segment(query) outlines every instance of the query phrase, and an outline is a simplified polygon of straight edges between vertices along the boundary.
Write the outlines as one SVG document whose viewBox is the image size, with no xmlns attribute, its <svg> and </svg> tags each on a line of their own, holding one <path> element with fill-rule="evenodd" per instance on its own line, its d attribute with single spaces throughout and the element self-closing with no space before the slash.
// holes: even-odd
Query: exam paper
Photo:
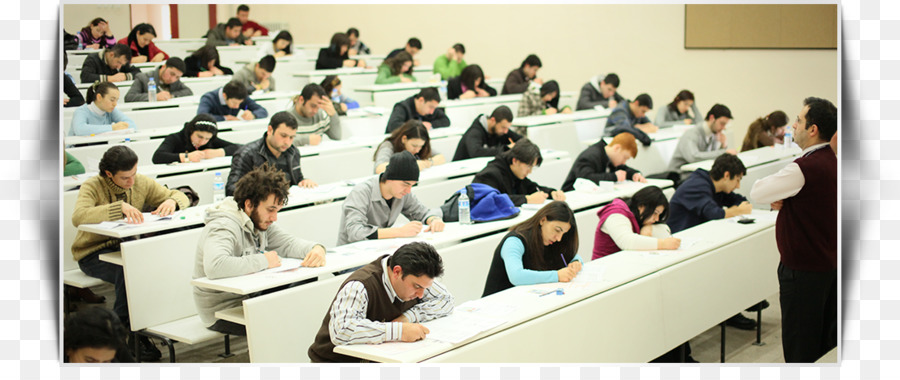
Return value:
<svg viewBox="0 0 900 380">
<path fill-rule="evenodd" d="M 419 350 L 429 349 L 442 344 L 442 342 L 426 338 L 426 339 L 414 342 L 389 342 L 378 344 L 379 354 L 386 356 L 391 356 Z"/>
<path fill-rule="evenodd" d="M 281 265 L 277 267 L 267 269 L 253 274 L 260 274 L 269 274 L 281 272 L 284 272 L 301 267 L 302 260 L 294 258 L 281 258 Z"/>
<path fill-rule="evenodd" d="M 464 341 L 484 331 L 489 330 L 506 322 L 508 320 L 499 318 L 482 316 L 475 313 L 454 313 L 449 316 L 423 323 L 424 326 L 431 332 L 427 334 L 427 338 L 454 344 Z"/>
</svg>

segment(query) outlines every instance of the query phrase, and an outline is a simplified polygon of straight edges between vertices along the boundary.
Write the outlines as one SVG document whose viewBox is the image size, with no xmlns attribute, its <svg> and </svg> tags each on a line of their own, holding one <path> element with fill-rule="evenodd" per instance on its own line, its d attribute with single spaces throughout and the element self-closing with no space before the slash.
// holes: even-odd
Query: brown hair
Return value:
<svg viewBox="0 0 900 380">
<path fill-rule="evenodd" d="M 510 231 L 519 235 L 524 239 L 526 254 L 523 258 L 523 263 L 526 269 L 537 270 L 557 270 L 565 267 L 561 255 L 565 258 L 565 264 L 570 263 L 578 251 L 578 230 L 574 213 L 565 201 L 554 201 L 539 210 L 530 218 L 510 228 Z M 560 241 L 544 247 L 541 226 L 541 222 L 545 217 L 547 221 L 558 221 L 570 224 L 570 230 L 565 233 Z"/>
<path fill-rule="evenodd" d="M 390 141 L 393 149 L 393 153 L 401 152 L 405 150 L 402 140 L 404 136 L 408 139 L 418 138 L 424 140 L 424 144 L 418 154 L 418 159 L 422 159 L 425 160 L 431 158 L 432 154 L 430 144 L 430 138 L 427 129 L 421 121 L 413 119 L 406 122 L 392 132 L 384 141 Z"/>
<path fill-rule="evenodd" d="M 622 132 L 615 136 L 609 144 L 609 146 L 618 145 L 627 151 L 631 152 L 632 158 L 636 158 L 638 151 L 636 140 L 634 135 L 628 132 Z"/>
<path fill-rule="evenodd" d="M 392 77 L 403 74 L 405 73 L 401 71 L 404 62 L 408 61 L 413 62 L 412 56 L 408 52 L 403 51 L 393 57 L 385 60 L 381 65 L 387 65 L 390 69 Z"/>
<path fill-rule="evenodd" d="M 260 166 L 255 168 L 241 177 L 236 183 L 233 197 L 239 208 L 243 209 L 246 200 L 250 200 L 253 206 L 256 207 L 274 193 L 277 203 L 287 204 L 290 184 L 286 178 L 285 173 L 275 167 L 267 162 Z"/>
<path fill-rule="evenodd" d="M 748 130 L 743 142 L 743 146 L 747 147 L 758 148 L 759 146 L 758 139 L 760 134 L 765 133 L 771 133 L 777 128 L 788 124 L 788 118 L 785 112 L 778 110 L 771 113 L 764 118 L 761 117 L 756 119 L 748 128 Z"/>
</svg>

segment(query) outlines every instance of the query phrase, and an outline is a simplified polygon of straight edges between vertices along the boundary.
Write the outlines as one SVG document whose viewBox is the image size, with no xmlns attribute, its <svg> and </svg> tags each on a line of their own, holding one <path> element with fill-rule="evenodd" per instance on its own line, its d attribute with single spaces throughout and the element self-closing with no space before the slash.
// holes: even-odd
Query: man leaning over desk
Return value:
<svg viewBox="0 0 900 380">
<path fill-rule="evenodd" d="M 323 320 L 322 325 L 308 351 L 311 361 L 315 363 L 328 362 L 357 362 L 361 360 L 332 352 L 335 346 L 353 344 L 374 344 L 393 341 L 412 342 L 423 339 L 430 331 L 419 323 L 450 315 L 454 306 L 453 297 L 447 289 L 435 279 L 443 274 L 443 264 L 440 256 L 432 246 L 423 242 L 413 242 L 400 247 L 393 255 L 384 255 L 351 274 L 342 285 Z"/>
</svg>

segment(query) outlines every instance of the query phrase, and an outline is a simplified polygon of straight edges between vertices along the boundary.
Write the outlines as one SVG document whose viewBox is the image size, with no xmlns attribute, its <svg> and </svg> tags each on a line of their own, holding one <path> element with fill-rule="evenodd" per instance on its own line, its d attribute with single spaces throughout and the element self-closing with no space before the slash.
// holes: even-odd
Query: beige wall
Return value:
<svg viewBox="0 0 900 380">
<path fill-rule="evenodd" d="M 208 4 L 178 4 L 179 21 L 178 21 L 180 38 L 199 38 L 208 32 L 209 28 Z"/>
</svg>

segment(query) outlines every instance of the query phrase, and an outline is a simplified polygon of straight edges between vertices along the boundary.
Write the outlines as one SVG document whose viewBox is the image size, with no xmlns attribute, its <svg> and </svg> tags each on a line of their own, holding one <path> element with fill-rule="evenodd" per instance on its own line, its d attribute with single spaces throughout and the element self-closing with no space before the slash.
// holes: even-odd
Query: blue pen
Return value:
<svg viewBox="0 0 900 380">
<path fill-rule="evenodd" d="M 560 255 L 562 260 L 564 264 L 564 266 L 568 266 L 566 259 L 565 259 L 563 254 L 561 253 Z"/>
</svg>

